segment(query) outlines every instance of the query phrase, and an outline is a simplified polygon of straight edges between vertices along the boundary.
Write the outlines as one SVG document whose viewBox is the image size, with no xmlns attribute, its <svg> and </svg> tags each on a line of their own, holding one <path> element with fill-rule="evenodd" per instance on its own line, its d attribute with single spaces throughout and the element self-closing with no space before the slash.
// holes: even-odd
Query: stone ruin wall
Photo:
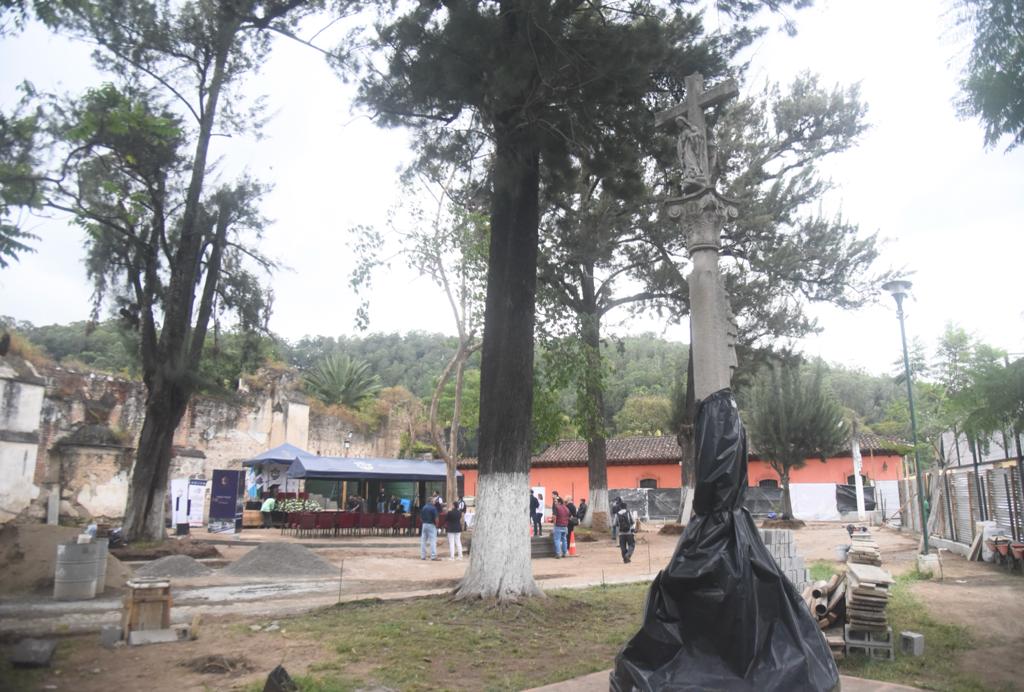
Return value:
<svg viewBox="0 0 1024 692">
<path fill-rule="evenodd" d="M 145 389 L 142 383 L 106 375 L 76 372 L 60 368 L 29 369 L 27 376 L 4 364 L 19 359 L 1 358 L 0 367 L 0 477 L 0 521 L 39 522 L 59 516 L 60 523 L 118 522 L 126 502 L 130 470 L 144 415 Z M 335 416 L 311 412 L 305 398 L 281 378 L 258 389 L 243 388 L 231 398 L 195 396 L 176 433 L 170 478 L 211 478 L 214 469 L 240 469 L 240 462 L 285 441 L 313 452 L 343 455 L 345 438 L 351 430 L 350 456 L 396 456 L 400 433 L 387 424 L 379 434 L 369 436 L 360 432 L 352 423 Z"/>
</svg>

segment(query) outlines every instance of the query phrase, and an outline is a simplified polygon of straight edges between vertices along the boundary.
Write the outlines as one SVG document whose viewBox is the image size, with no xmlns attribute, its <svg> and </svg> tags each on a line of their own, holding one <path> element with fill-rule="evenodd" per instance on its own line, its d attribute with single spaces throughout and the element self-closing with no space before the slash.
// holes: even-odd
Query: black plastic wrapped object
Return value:
<svg viewBox="0 0 1024 692">
<path fill-rule="evenodd" d="M 688 524 L 667 567 L 655 577 L 647 597 L 642 627 L 619 652 L 610 680 L 611 691 L 700 691 L 719 690 L 761 692 L 827 691 L 839 688 L 839 674 L 824 636 L 794 586 L 783 576 L 764 544 L 749 513 L 742 505 L 747 479 L 747 440 L 731 390 L 724 388 L 701 402 L 695 428 L 696 466 L 695 516 Z"/>
</svg>

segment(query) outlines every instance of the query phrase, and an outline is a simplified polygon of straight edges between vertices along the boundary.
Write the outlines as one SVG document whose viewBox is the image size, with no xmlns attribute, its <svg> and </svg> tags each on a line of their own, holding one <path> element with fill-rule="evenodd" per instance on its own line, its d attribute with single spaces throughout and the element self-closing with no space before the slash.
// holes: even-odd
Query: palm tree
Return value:
<svg viewBox="0 0 1024 692">
<path fill-rule="evenodd" d="M 370 366 L 365 362 L 353 360 L 345 354 L 334 353 L 320 360 L 304 377 L 304 383 L 307 393 L 329 405 L 341 405 L 354 408 L 367 399 L 372 397 L 382 388 L 378 375 L 370 373 Z"/>
</svg>

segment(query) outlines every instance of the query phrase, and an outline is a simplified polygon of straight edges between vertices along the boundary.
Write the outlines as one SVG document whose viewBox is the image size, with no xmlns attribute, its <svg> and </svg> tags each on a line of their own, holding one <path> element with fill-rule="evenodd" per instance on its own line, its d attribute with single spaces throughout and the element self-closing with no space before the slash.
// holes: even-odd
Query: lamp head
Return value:
<svg viewBox="0 0 1024 692">
<path fill-rule="evenodd" d="M 899 279 L 889 281 L 882 285 L 883 290 L 889 292 L 899 304 L 907 296 L 912 285 L 910 281 Z"/>
</svg>

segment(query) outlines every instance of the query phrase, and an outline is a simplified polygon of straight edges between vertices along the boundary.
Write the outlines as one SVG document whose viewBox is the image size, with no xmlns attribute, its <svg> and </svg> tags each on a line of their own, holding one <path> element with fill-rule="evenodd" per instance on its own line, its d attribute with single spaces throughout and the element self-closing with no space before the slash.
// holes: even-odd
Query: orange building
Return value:
<svg viewBox="0 0 1024 692">
<path fill-rule="evenodd" d="M 674 436 L 616 438 L 607 441 L 607 473 L 609 489 L 640 488 L 673 488 L 682 486 L 680 457 L 681 451 Z M 807 518 L 839 518 L 829 508 L 834 502 L 835 486 L 854 483 L 852 453 L 848 450 L 831 457 L 824 463 L 817 459 L 809 459 L 803 468 L 793 470 L 790 475 L 795 515 Z M 544 487 L 549 495 L 555 489 L 564 497 L 589 498 L 589 490 L 586 441 L 568 440 L 551 446 L 532 459 L 530 475 L 530 487 Z M 859 438 L 862 457 L 862 474 L 867 485 L 876 486 L 878 494 L 888 499 L 887 506 L 898 501 L 897 481 L 902 478 L 902 461 L 898 444 L 871 434 L 861 434 Z M 777 487 L 779 478 L 768 462 L 761 459 L 752 451 L 748 464 L 748 481 L 751 486 Z M 477 460 L 466 460 L 458 465 L 464 476 L 464 495 L 476 495 Z"/>
</svg>

